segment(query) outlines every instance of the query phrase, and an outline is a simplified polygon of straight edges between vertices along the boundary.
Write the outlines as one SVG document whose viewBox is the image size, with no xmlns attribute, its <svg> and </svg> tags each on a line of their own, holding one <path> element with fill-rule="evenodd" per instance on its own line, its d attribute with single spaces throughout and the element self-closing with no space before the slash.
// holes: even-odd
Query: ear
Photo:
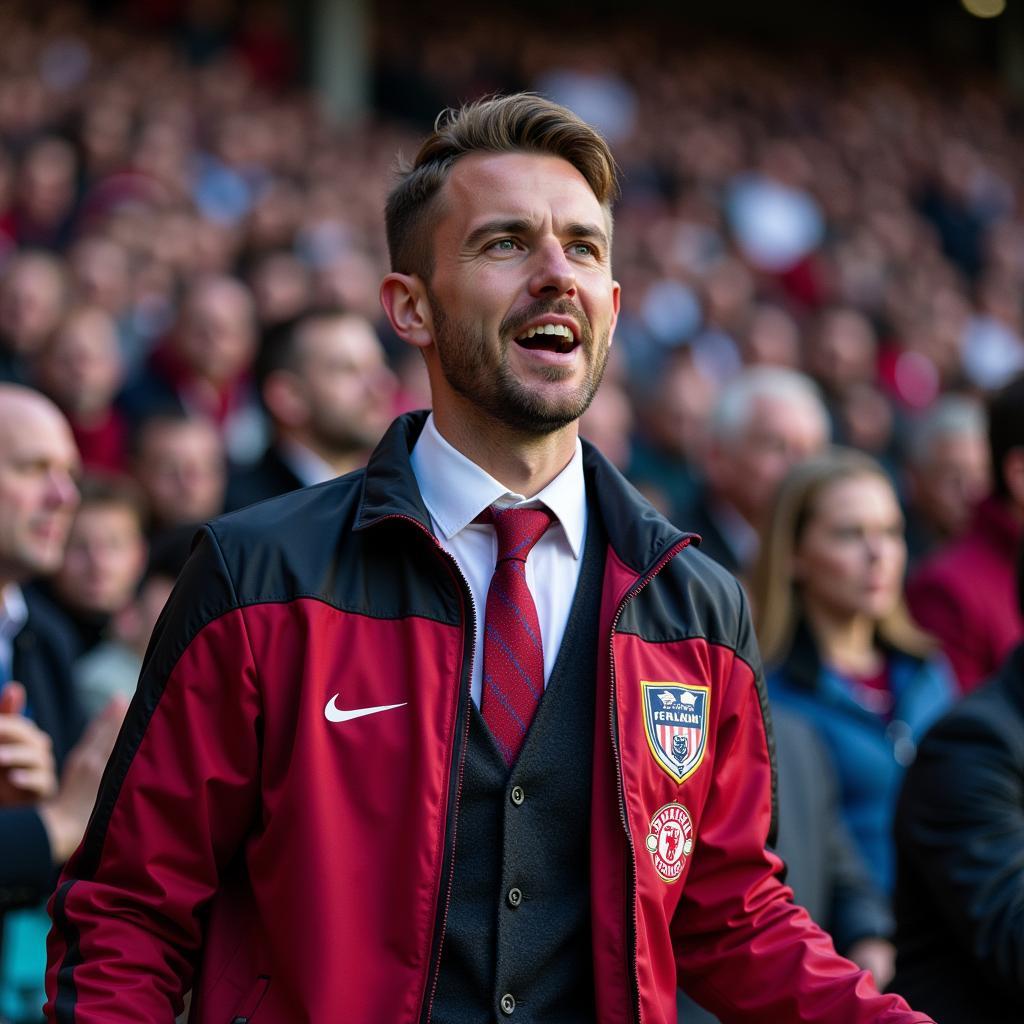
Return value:
<svg viewBox="0 0 1024 1024">
<path fill-rule="evenodd" d="M 306 423 L 309 414 L 307 401 L 302 393 L 301 382 L 296 375 L 284 370 L 279 370 L 269 374 L 264 381 L 262 395 L 265 405 L 275 420 L 288 427 L 299 427 Z"/>
<path fill-rule="evenodd" d="M 432 313 L 423 282 L 417 275 L 390 273 L 383 279 L 380 290 L 380 301 L 395 333 L 406 342 L 421 349 L 429 347 L 434 341 Z"/>
<path fill-rule="evenodd" d="M 615 330 L 620 310 L 621 294 L 621 287 L 619 282 L 613 280 L 612 285 L 613 290 L 612 293 L 613 311 L 609 334 L 609 346 L 613 343 Z"/>
</svg>

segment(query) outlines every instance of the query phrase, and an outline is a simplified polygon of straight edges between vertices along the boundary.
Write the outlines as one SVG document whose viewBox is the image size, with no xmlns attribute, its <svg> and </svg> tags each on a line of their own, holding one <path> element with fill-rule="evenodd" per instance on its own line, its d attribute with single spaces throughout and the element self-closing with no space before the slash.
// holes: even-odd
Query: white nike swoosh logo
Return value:
<svg viewBox="0 0 1024 1024">
<path fill-rule="evenodd" d="M 353 709 L 349 710 L 339 708 L 336 703 L 339 695 L 337 693 L 325 706 L 324 713 L 327 720 L 331 722 L 343 722 L 378 713 L 406 706 L 407 702 L 395 704 Z"/>
</svg>

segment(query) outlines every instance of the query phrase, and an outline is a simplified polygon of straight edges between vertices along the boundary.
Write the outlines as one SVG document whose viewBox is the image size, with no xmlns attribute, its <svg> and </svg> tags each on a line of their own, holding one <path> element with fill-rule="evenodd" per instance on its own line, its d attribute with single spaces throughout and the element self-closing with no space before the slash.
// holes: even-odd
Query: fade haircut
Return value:
<svg viewBox="0 0 1024 1024">
<path fill-rule="evenodd" d="M 416 275 L 429 282 L 433 269 L 432 234 L 439 215 L 438 194 L 456 162 L 468 153 L 502 153 L 524 152 L 558 157 L 567 161 L 582 174 L 605 212 L 611 228 L 611 206 L 618 193 L 616 164 L 604 137 L 568 109 L 535 94 L 521 93 L 488 98 L 443 111 L 411 164 L 399 159 L 398 181 L 388 197 L 385 210 L 386 232 L 392 271 Z"/>
</svg>

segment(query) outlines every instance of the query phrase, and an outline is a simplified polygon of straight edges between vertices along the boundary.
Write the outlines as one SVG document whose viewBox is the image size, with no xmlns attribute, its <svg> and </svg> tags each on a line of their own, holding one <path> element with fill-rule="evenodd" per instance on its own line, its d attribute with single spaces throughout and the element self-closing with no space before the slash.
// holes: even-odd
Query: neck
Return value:
<svg viewBox="0 0 1024 1024">
<path fill-rule="evenodd" d="M 875 622 L 864 616 L 836 616 L 824 609 L 807 607 L 805 613 L 816 641 L 823 662 L 839 670 L 862 675 L 878 670 L 880 655 L 874 640 Z"/>
<path fill-rule="evenodd" d="M 359 468 L 365 464 L 366 449 L 356 448 L 340 450 L 336 448 L 331 448 L 318 443 L 316 439 L 302 433 L 282 431 L 280 437 L 307 450 L 327 464 L 336 475 L 340 476 Z"/>
<path fill-rule="evenodd" d="M 434 416 L 437 429 L 447 442 L 513 492 L 532 498 L 566 468 L 575 453 L 577 433 L 577 422 L 545 435 L 526 434 L 500 424 L 474 410 L 459 409 L 457 413 L 435 407 Z"/>
</svg>

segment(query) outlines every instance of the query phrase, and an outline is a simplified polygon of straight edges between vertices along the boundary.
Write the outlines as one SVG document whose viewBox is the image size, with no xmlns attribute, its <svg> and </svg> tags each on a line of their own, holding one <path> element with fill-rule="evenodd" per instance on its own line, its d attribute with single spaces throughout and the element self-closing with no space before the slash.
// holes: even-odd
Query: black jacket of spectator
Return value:
<svg viewBox="0 0 1024 1024">
<path fill-rule="evenodd" d="M 897 815 L 898 867 L 896 897 L 897 929 L 897 974 L 891 986 L 920 1010 L 933 1014 L 945 1024 L 1003 1024 L 1024 1019 L 1024 648 L 1018 646 L 995 679 L 968 696 L 927 734 L 907 775 Z"/>
<path fill-rule="evenodd" d="M 27 700 L 26 711 L 39 727 L 50 736 L 58 768 L 63 764 L 64 758 L 80 737 L 86 722 L 73 686 L 72 665 L 78 654 L 76 635 L 73 628 L 50 602 L 33 588 L 23 590 L 29 618 L 14 640 L 12 678 L 25 685 Z"/>
<path fill-rule="evenodd" d="M 262 500 L 292 491 L 303 486 L 302 482 L 279 454 L 276 446 L 272 445 L 254 465 L 233 470 L 229 476 L 225 506 L 225 511 L 233 511 Z"/>
</svg>

